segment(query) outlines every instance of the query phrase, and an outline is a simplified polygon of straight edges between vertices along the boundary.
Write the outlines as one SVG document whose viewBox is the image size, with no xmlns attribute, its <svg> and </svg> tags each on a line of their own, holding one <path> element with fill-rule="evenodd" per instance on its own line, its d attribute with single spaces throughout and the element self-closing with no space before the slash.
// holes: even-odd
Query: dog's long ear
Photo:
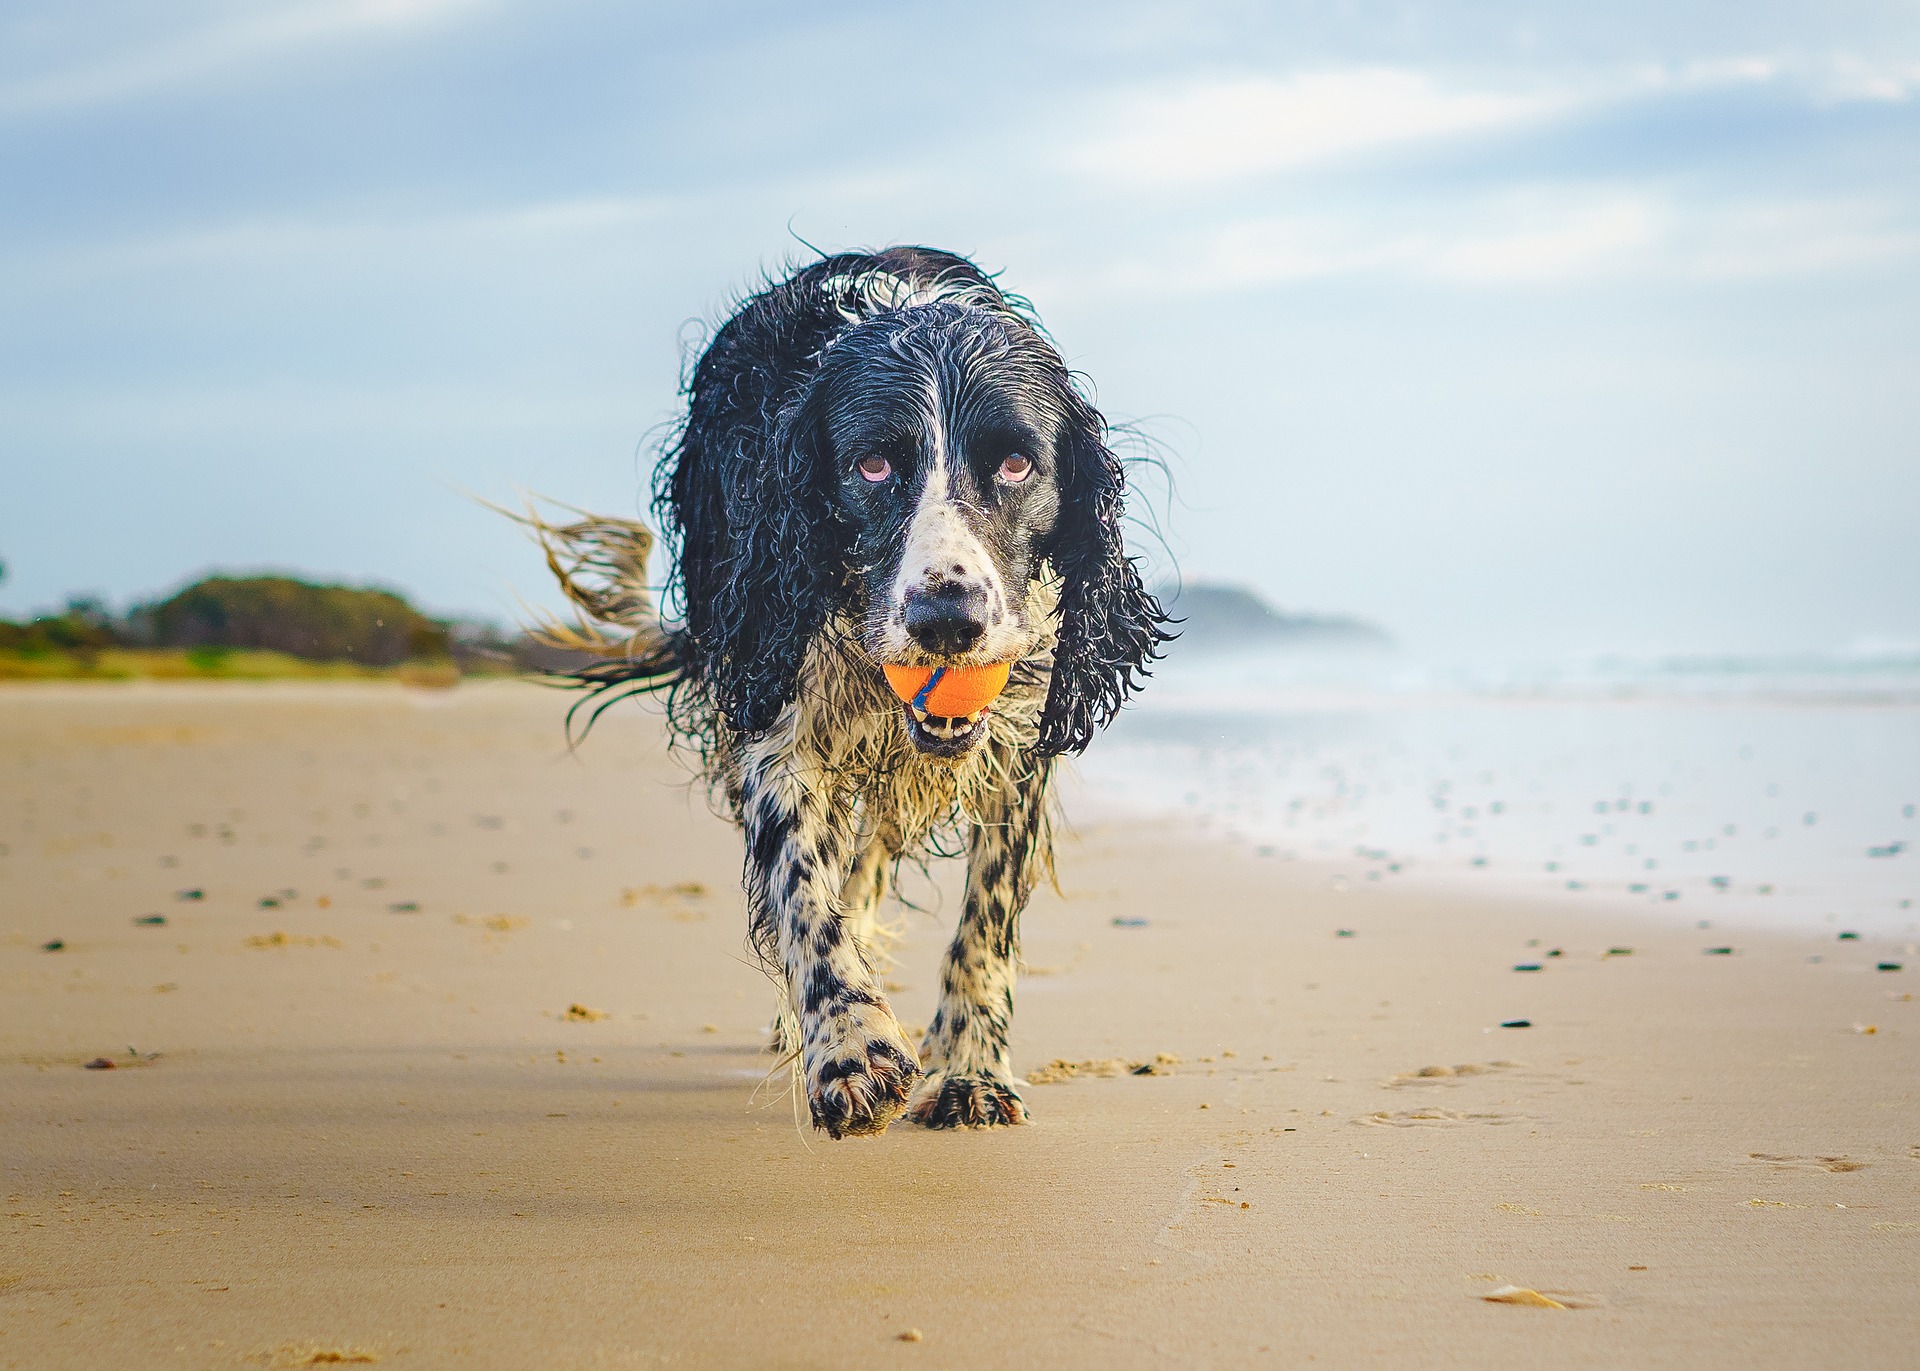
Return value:
<svg viewBox="0 0 1920 1371">
<path fill-rule="evenodd" d="M 689 605 L 689 627 L 696 627 L 701 673 L 729 726 L 749 738 L 766 732 L 796 695 L 800 669 L 810 643 L 823 630 L 841 586 L 839 551 L 828 545 L 836 530 L 820 485 L 821 438 L 816 406 L 802 401 L 781 413 L 758 462 L 734 452 L 721 466 L 727 537 L 722 552 L 705 570 L 700 588 L 688 577 L 688 599 L 704 591 L 705 605 L 697 616 Z"/>
<path fill-rule="evenodd" d="M 1104 419 L 1076 395 L 1073 399 L 1068 433 L 1061 445 L 1062 504 L 1049 547 L 1049 561 L 1061 580 L 1056 646 L 1050 687 L 1039 727 L 1039 750 L 1046 755 L 1082 752 L 1098 729 L 1108 724 L 1147 674 L 1147 663 L 1159 655 L 1158 646 L 1172 637 L 1162 626 L 1170 621 L 1156 598 L 1144 588 L 1136 563 L 1127 556 L 1121 522 L 1125 487 L 1122 465 L 1106 444 Z"/>
</svg>

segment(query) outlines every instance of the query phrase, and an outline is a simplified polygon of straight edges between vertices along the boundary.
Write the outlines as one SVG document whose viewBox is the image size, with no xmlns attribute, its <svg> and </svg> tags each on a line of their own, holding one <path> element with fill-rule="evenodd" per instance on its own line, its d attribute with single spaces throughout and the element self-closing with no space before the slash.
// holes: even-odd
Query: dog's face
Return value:
<svg viewBox="0 0 1920 1371">
<path fill-rule="evenodd" d="M 986 311 L 939 304 L 888 312 L 853 328 L 830 348 L 815 384 L 823 480 L 845 539 L 865 650 L 879 664 L 967 666 L 1016 661 L 1033 651 L 1045 626 L 1030 622 L 1028 592 L 1058 520 L 1076 410 L 1063 365 L 1042 338 L 1019 323 Z M 957 758 L 986 737 L 986 709 L 963 719 L 941 718 L 907 704 L 902 722 L 914 746 L 928 755 Z"/>
</svg>

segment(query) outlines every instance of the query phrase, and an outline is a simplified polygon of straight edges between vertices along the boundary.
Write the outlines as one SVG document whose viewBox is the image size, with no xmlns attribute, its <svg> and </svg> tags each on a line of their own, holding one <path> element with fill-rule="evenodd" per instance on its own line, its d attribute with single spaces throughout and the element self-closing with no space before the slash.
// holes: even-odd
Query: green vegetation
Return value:
<svg viewBox="0 0 1920 1371">
<path fill-rule="evenodd" d="M 467 675 L 500 673 L 465 672 L 450 660 L 371 667 L 349 662 L 313 662 L 280 652 L 215 649 L 174 650 L 117 648 L 95 651 L 13 651 L 0 646 L 0 681 L 69 680 L 115 681 L 141 679 L 166 680 L 395 680 L 419 686 L 451 686 Z"/>
<path fill-rule="evenodd" d="M 282 576 L 235 578 L 216 576 L 198 582 L 157 603 L 136 608 L 127 618 L 131 636 L 157 647 L 211 647 L 273 651 L 311 661 L 347 661 L 387 667 L 411 660 L 443 660 L 451 658 L 452 625 L 426 617 L 399 595 L 389 590 L 313 584 Z"/>
<path fill-rule="evenodd" d="M 283 576 L 213 577 L 196 582 L 164 600 L 136 605 L 125 616 L 115 616 L 96 600 L 73 600 L 64 611 L 17 623 L 0 620 L 0 680 L 127 679 L 321 680 L 394 679 L 413 684 L 451 686 L 464 675 L 504 674 L 520 668 L 519 645 L 502 638 L 491 626 L 430 618 L 391 590 L 315 584 Z"/>
</svg>

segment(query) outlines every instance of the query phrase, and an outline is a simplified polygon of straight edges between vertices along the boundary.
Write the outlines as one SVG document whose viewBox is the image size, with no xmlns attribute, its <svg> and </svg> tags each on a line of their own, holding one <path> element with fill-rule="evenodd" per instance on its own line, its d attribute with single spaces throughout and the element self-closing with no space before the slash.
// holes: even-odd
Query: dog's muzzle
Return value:
<svg viewBox="0 0 1920 1371">
<path fill-rule="evenodd" d="M 930 714 L 909 702 L 902 706 L 906 730 L 910 739 L 920 752 L 937 757 L 958 757 L 969 751 L 985 737 L 991 705 L 984 706 L 973 714 L 964 718 L 950 718 Z"/>
</svg>

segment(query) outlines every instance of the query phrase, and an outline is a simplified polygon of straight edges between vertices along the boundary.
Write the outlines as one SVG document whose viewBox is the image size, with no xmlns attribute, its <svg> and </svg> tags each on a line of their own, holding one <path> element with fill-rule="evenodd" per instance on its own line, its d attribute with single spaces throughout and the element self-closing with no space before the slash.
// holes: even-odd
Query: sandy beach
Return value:
<svg viewBox="0 0 1920 1371">
<path fill-rule="evenodd" d="M 430 692 L 390 685 L 20 686 L 0 697 L 0 1367 L 71 1367 L 1228 1366 L 1912 1366 L 1920 1313 L 1920 959 L 1891 942 L 1677 927 L 1587 907 L 1372 888 L 1167 827 L 1087 825 L 1061 844 L 1060 881 L 1028 910 L 1015 1052 L 1035 1121 L 1022 1129 L 944 1135 L 898 1124 L 880 1139 L 833 1143 L 803 1128 L 763 1042 L 773 993 L 744 951 L 735 834 L 710 814 L 646 711 L 619 708 L 569 754 L 556 692 L 509 682 Z M 910 884 L 891 985 L 903 1021 L 924 1023 L 955 904 L 953 869 Z M 1488 1302 L 1506 1286 L 1542 1292 L 1551 1305 Z"/>
</svg>

